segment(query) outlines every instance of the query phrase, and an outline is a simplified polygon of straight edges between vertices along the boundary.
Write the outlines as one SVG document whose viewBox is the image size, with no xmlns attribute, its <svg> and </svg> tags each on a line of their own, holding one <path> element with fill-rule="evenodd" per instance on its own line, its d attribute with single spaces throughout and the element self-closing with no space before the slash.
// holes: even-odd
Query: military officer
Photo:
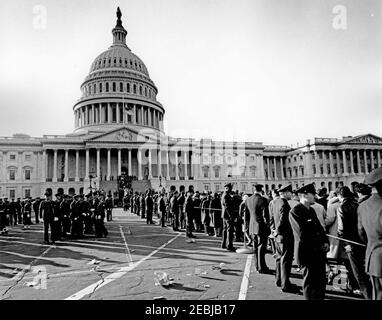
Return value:
<svg viewBox="0 0 382 320">
<path fill-rule="evenodd" d="M 44 195 L 45 195 L 46 199 L 41 202 L 39 210 L 40 214 L 42 217 L 44 225 L 44 240 L 46 244 L 54 244 L 55 242 L 54 228 L 53 224 L 55 215 L 54 214 L 54 204 L 52 200 L 52 193 L 51 189 L 47 189 Z M 49 228 L 50 230 L 50 240 L 49 237 Z"/>
<path fill-rule="evenodd" d="M 95 236 L 98 237 L 107 237 L 108 233 L 108 232 L 104 224 L 105 214 L 106 207 L 105 198 L 103 194 L 102 193 L 99 197 L 99 202 L 98 200 L 96 204 L 95 215 Z"/>
<path fill-rule="evenodd" d="M 289 216 L 289 220 L 293 229 L 295 252 L 295 258 L 298 265 L 302 267 L 303 271 L 303 291 L 305 299 L 324 299 L 325 295 L 326 281 L 326 252 L 329 251 L 329 242 L 313 208 L 311 206 L 315 201 L 316 190 L 313 184 L 309 184 L 302 187 L 296 191 L 300 199 L 300 203 L 291 209 Z"/>
<path fill-rule="evenodd" d="M 145 195 L 143 194 L 141 194 L 139 198 L 139 199 L 141 218 L 144 219 L 146 218 L 146 214 L 145 199 Z"/>
<path fill-rule="evenodd" d="M 92 194 L 90 193 L 89 192 L 86 196 L 86 201 L 83 202 L 83 213 L 85 214 L 84 217 L 84 227 L 85 225 L 84 232 L 86 234 L 91 234 L 95 231 L 93 231 L 92 222 L 92 213 L 91 208 Z"/>
<path fill-rule="evenodd" d="M 109 193 L 105 202 L 107 215 L 107 221 L 112 221 L 112 216 L 113 204 L 113 200 L 112 195 L 113 194 Z"/>
<path fill-rule="evenodd" d="M 70 206 L 71 210 L 70 214 L 71 224 L 71 234 L 72 238 L 81 237 L 82 237 L 83 233 L 83 229 L 82 210 L 82 205 L 80 201 L 80 195 L 76 194 Z"/>
<path fill-rule="evenodd" d="M 269 206 L 270 210 L 270 226 L 273 237 L 274 235 L 276 250 L 276 285 L 284 292 L 288 292 L 295 293 L 299 291 L 296 286 L 291 284 L 290 280 L 290 276 L 293 259 L 294 241 L 292 228 L 289 219 L 289 213 L 291 209 L 288 203 L 292 196 L 292 185 L 288 184 L 278 189 L 279 197 L 272 199 L 272 206 Z"/>
<path fill-rule="evenodd" d="M 70 234 L 71 223 L 70 218 L 70 205 L 71 201 L 70 196 L 65 194 L 64 196 L 64 200 L 62 201 L 60 205 L 60 209 L 62 214 L 62 236 L 65 237 L 69 236 Z"/>
<path fill-rule="evenodd" d="M 23 216 L 23 230 L 28 230 L 30 229 L 31 221 L 32 208 L 31 197 L 29 197 L 25 200 L 24 205 L 24 206 L 22 210 Z"/>
<path fill-rule="evenodd" d="M 192 198 L 194 193 L 193 190 L 189 190 L 186 197 L 184 207 L 185 216 L 186 220 L 186 236 L 189 238 L 196 238 L 196 236 L 192 234 L 193 228 L 193 223 L 194 205 L 193 200 Z"/>
<path fill-rule="evenodd" d="M 222 204 L 222 211 L 221 216 L 223 220 L 223 231 L 221 248 L 225 248 L 229 251 L 236 251 L 233 245 L 234 231 L 234 225 L 238 217 L 238 212 L 236 213 L 234 206 L 234 202 L 231 195 L 232 187 L 232 183 L 228 183 L 224 185 L 225 190 L 221 200 Z"/>
<path fill-rule="evenodd" d="M 372 300 L 382 300 L 382 167 L 373 170 L 369 175 L 365 176 L 365 184 L 372 186 L 372 193 L 371 197 L 360 204 L 357 211 L 358 213 L 358 231 L 364 243 L 367 243 L 365 268 L 371 279 L 372 285 Z"/>
<path fill-rule="evenodd" d="M 255 266 L 257 273 L 269 273 L 269 269 L 266 263 L 265 258 L 267 243 L 270 232 L 269 221 L 269 217 L 268 200 L 262 194 L 263 185 L 258 183 L 255 187 L 255 193 L 251 196 L 247 198 L 246 202 L 246 206 L 249 212 L 250 216 L 249 226 L 248 231 L 252 239 L 253 246 L 254 250 Z"/>
<path fill-rule="evenodd" d="M 40 197 L 37 197 L 33 203 L 32 205 L 35 215 L 35 223 L 38 224 L 39 224 L 39 209 L 41 201 Z"/>
</svg>

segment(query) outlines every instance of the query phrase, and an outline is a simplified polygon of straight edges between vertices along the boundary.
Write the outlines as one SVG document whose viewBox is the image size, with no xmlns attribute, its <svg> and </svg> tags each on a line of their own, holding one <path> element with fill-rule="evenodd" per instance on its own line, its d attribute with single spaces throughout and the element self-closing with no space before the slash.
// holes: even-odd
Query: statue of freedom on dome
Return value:
<svg viewBox="0 0 382 320">
<path fill-rule="evenodd" d="M 118 19 L 117 22 L 117 26 L 123 27 L 122 26 L 122 21 L 121 19 L 122 15 L 121 11 L 119 7 L 117 7 L 117 11 L 116 14 Z"/>
</svg>

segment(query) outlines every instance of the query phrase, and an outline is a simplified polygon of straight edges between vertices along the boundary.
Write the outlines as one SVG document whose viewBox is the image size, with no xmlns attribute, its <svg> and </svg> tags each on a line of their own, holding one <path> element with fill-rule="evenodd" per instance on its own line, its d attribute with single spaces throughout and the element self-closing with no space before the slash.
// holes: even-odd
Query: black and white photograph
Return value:
<svg viewBox="0 0 382 320">
<path fill-rule="evenodd" d="M 76 0 L 3 0 L 0 7 L 0 301 L 50 300 L 115 300 L 147 303 L 139 309 L 137 319 L 200 317 L 227 319 L 245 315 L 238 307 L 257 301 L 335 300 L 356 303 L 363 300 L 382 300 L 382 1 L 378 0 Z"/>
</svg>

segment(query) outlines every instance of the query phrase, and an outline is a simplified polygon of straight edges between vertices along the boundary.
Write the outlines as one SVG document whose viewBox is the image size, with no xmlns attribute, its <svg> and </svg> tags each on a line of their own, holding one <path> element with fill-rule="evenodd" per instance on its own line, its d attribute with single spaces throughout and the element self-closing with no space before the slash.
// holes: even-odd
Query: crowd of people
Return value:
<svg viewBox="0 0 382 320">
<path fill-rule="evenodd" d="M 186 190 L 183 185 L 178 190 L 172 185 L 168 193 L 163 189 L 157 193 L 150 189 L 143 192 L 126 191 L 123 200 L 123 209 L 139 216 L 149 224 L 155 225 L 153 216 L 157 216 L 162 227 L 170 226 L 175 231 L 185 230 L 187 238 L 196 238 L 194 232 L 201 232 L 214 237 L 221 237 L 221 248 L 235 252 L 234 241 L 253 247 L 255 268 L 258 273 L 271 273 L 264 256 L 270 248 L 276 261 L 275 282 L 282 292 L 299 293 L 299 288 L 290 281 L 293 260 L 303 275 L 303 294 L 306 299 L 324 299 L 325 295 L 326 285 L 331 283 L 335 274 L 332 269 L 332 264 L 344 264 L 348 273 L 347 291 L 361 295 L 366 299 L 382 299 L 382 168 L 378 168 L 365 177 L 365 183 L 356 184 L 353 190 L 344 186 L 328 194 L 326 188 L 316 189 L 314 183 L 306 185 L 296 190 L 292 190 L 292 185 L 285 185 L 266 194 L 263 190 L 263 185 L 257 183 L 253 194 L 244 194 L 234 190 L 231 183 L 225 184 L 223 193 L 195 191 L 192 185 Z M 28 198 L 24 201 L 11 199 L 0 199 L 0 229 L 3 235 L 8 232 L 7 226 L 12 225 L 23 224 L 23 229 L 29 229 L 34 211 L 36 224 L 43 218 L 44 226 L 44 239 L 46 243 L 53 243 L 58 240 L 70 238 L 74 239 L 82 237 L 86 234 L 92 234 L 96 237 L 106 237 L 108 233 L 103 220 L 111 221 L 114 204 L 111 193 L 98 192 L 68 196 L 58 192 L 52 200 L 52 191 L 47 189 L 44 200 Z M 49 240 L 49 228 L 52 234 Z"/>
<path fill-rule="evenodd" d="M 23 200 L 19 199 L 15 202 L 13 198 L 9 203 L 8 198 L 0 199 L 0 226 L 1 234 L 5 236 L 9 232 L 8 227 L 12 226 L 23 225 L 23 230 L 28 230 L 33 223 L 32 213 L 34 213 L 35 219 L 35 224 L 39 224 L 42 219 L 44 228 L 44 241 L 48 244 L 55 244 L 56 241 L 68 239 L 76 239 L 83 238 L 85 234 L 97 237 L 105 237 L 109 234 L 104 223 L 105 217 L 108 221 L 112 221 L 112 211 L 114 206 L 111 192 L 106 196 L 105 192 L 93 192 L 86 194 L 77 194 L 69 195 L 61 193 L 56 193 L 53 201 L 52 189 L 47 189 L 44 195 L 45 199 L 38 197 L 34 199 L 30 197 Z"/>
</svg>

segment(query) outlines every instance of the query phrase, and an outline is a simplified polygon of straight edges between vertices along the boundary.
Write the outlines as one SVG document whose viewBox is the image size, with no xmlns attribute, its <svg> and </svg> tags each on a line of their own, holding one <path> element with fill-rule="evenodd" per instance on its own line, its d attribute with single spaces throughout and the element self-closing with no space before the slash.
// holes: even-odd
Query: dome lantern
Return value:
<svg viewBox="0 0 382 320">
<path fill-rule="evenodd" d="M 123 26 L 122 23 L 122 19 L 121 21 L 122 14 L 120 9 L 118 6 L 116 16 L 117 14 L 117 22 L 116 27 L 112 30 L 113 36 L 113 46 L 122 46 L 127 47 L 126 42 L 126 38 L 127 32 Z"/>
</svg>

